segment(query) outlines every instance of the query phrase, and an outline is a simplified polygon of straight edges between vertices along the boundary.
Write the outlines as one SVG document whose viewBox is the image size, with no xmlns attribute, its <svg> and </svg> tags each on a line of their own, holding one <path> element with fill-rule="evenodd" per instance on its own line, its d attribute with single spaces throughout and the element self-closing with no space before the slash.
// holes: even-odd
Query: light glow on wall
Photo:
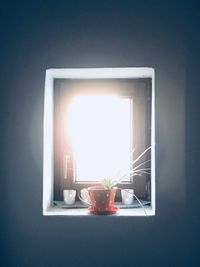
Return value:
<svg viewBox="0 0 200 267">
<path fill-rule="evenodd" d="M 76 181 L 97 181 L 107 176 L 116 175 L 118 172 L 125 173 L 129 172 L 131 159 L 130 155 L 131 147 L 131 137 L 132 133 L 131 124 L 131 99 L 108 95 L 81 95 L 73 97 L 66 120 L 67 127 L 71 142 L 72 149 L 75 156 L 76 168 Z"/>
</svg>

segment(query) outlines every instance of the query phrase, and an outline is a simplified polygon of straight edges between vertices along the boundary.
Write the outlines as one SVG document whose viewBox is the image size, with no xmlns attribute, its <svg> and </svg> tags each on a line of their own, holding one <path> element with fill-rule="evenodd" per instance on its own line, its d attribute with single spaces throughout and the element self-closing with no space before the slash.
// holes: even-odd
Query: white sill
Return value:
<svg viewBox="0 0 200 267">
<path fill-rule="evenodd" d="M 145 206 L 145 212 L 143 208 L 126 208 L 119 208 L 119 211 L 118 209 L 117 213 L 110 215 L 96 215 L 90 214 L 87 208 L 75 208 L 71 207 L 69 208 L 65 208 L 58 206 L 52 206 L 45 210 L 43 210 L 43 215 L 46 216 L 87 216 L 92 217 L 96 216 L 100 217 L 104 217 L 104 216 L 108 217 L 112 216 L 116 217 L 125 216 L 154 216 L 155 214 L 155 210 L 150 206 Z"/>
</svg>

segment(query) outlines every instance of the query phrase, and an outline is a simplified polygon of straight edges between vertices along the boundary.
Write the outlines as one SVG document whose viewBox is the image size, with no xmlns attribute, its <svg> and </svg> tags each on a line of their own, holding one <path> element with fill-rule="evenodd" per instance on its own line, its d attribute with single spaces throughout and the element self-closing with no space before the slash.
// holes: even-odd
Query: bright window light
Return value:
<svg viewBox="0 0 200 267">
<path fill-rule="evenodd" d="M 66 120 L 67 130 L 69 134 L 74 155 L 75 155 L 76 175 L 76 181 L 80 182 L 87 181 L 98 181 L 107 176 L 115 175 L 118 173 L 128 173 L 130 170 L 130 166 L 131 156 L 130 158 L 132 129 L 131 126 L 131 99 L 127 98 L 121 98 L 116 96 L 88 95 L 81 95 L 73 97 Z M 126 180 L 130 180 L 129 176 Z"/>
</svg>

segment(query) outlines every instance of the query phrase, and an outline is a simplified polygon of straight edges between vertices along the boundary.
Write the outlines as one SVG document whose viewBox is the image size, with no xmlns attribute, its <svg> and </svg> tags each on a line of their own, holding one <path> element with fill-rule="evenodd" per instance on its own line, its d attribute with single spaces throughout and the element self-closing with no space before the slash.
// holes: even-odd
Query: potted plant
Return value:
<svg viewBox="0 0 200 267">
<path fill-rule="evenodd" d="M 88 188 L 88 192 L 90 197 L 90 205 L 89 210 L 91 213 L 98 214 L 106 213 L 110 214 L 111 213 L 115 213 L 117 210 L 118 209 L 114 206 L 115 196 L 117 188 L 118 187 L 107 188 L 102 185 L 98 186 L 93 186 Z"/>
<path fill-rule="evenodd" d="M 143 152 L 131 163 L 130 172 L 122 174 L 118 171 L 118 174 L 113 177 L 114 176 L 108 176 L 102 179 L 101 184 L 102 185 L 97 186 L 93 186 L 88 188 L 88 192 L 90 197 L 90 205 L 89 209 L 90 213 L 97 214 L 110 214 L 115 213 L 118 209 L 114 204 L 116 192 L 117 188 L 118 190 L 117 184 L 118 184 L 124 180 L 127 176 L 128 175 L 132 177 L 138 175 L 146 174 L 150 174 L 150 168 L 146 168 L 145 165 L 150 160 L 144 161 L 143 162 L 136 165 L 141 158 L 152 148 L 150 147 L 149 147 Z M 142 203 L 139 200 L 135 195 L 136 198 L 139 202 L 142 207 L 143 207 Z"/>
</svg>

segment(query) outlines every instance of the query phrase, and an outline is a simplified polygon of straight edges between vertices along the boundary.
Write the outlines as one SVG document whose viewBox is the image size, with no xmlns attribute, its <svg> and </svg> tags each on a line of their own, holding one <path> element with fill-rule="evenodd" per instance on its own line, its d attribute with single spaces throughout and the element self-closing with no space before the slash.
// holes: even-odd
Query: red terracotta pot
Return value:
<svg viewBox="0 0 200 267">
<path fill-rule="evenodd" d="M 94 210 L 92 211 L 102 212 L 106 212 L 112 210 L 114 206 L 115 195 L 116 193 L 117 187 L 115 187 L 111 189 L 106 189 L 102 186 L 93 186 L 88 188 L 89 196 L 90 196 L 91 208 Z"/>
</svg>

